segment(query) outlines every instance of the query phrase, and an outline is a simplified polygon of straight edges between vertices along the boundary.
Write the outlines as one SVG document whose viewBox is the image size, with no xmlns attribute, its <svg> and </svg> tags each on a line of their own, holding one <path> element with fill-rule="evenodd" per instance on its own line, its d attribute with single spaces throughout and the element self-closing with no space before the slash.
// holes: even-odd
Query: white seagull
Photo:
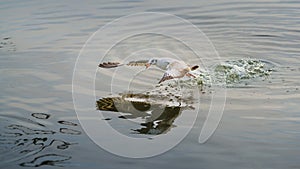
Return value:
<svg viewBox="0 0 300 169">
<path fill-rule="evenodd" d="M 191 71 L 195 70 L 200 67 L 197 65 L 191 67 L 191 66 L 182 61 L 171 58 L 153 58 L 149 60 L 146 60 L 132 61 L 126 64 L 121 64 L 117 62 L 107 62 L 101 63 L 100 62 L 99 67 L 104 68 L 113 68 L 126 65 L 129 66 L 146 66 L 146 68 L 148 68 L 152 65 L 154 65 L 163 70 L 165 70 L 165 72 L 163 76 L 159 82 L 157 83 L 160 83 L 164 81 L 176 78 L 181 78 L 185 76 L 191 77 L 195 77 L 194 75 L 190 73 Z"/>
</svg>

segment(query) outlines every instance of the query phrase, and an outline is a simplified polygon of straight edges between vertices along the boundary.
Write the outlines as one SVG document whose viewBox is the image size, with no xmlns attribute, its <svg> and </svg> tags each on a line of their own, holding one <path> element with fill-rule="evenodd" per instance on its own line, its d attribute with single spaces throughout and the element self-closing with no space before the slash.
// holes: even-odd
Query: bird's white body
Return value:
<svg viewBox="0 0 300 169">
<path fill-rule="evenodd" d="M 166 71 L 163 76 L 159 83 L 163 82 L 163 81 L 171 79 L 184 77 L 185 75 L 192 76 L 194 76 L 189 73 L 191 70 L 191 69 L 189 65 L 188 65 L 183 61 L 178 60 L 171 58 L 160 58 L 156 59 L 151 59 L 147 62 L 151 65 L 155 65 L 159 68 Z"/>
<path fill-rule="evenodd" d="M 172 63 L 178 61 L 172 58 L 159 58 L 161 59 L 157 59 L 157 63 L 155 65 L 159 68 L 163 70 L 167 70 L 170 63 Z"/>
</svg>

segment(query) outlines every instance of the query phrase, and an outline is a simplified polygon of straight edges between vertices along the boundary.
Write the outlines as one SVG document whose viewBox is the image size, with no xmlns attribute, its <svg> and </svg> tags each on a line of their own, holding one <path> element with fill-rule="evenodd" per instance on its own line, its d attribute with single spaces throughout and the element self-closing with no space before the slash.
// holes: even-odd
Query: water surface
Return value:
<svg viewBox="0 0 300 169">
<path fill-rule="evenodd" d="M 300 136 L 299 105 L 300 97 L 299 86 L 300 64 L 299 58 L 300 30 L 300 3 L 296 1 L 255 0 L 239 1 L 174 1 L 170 2 L 126 1 L 87 2 L 75 1 L 71 2 L 51 1 L 16 1 L 0 1 L 1 20 L 0 35 L 0 80 L 0 132 L 0 168 L 15 168 L 60 166 L 68 168 L 207 168 L 299 168 Z M 72 77 L 75 61 L 81 48 L 89 37 L 100 28 L 109 22 L 122 16 L 138 12 L 164 12 L 176 15 L 189 21 L 201 29 L 213 43 L 220 56 L 222 61 L 235 60 L 250 58 L 260 59 L 276 65 L 274 71 L 266 78 L 259 78 L 240 82 L 227 88 L 227 100 L 222 120 L 215 134 L 207 143 L 200 145 L 197 140 L 208 110 L 211 96 L 209 92 L 203 93 L 199 116 L 194 127 L 185 139 L 173 149 L 159 156 L 143 159 L 131 159 L 119 157 L 106 152 L 91 141 L 81 128 L 74 111 L 72 99 Z M 109 96 L 103 90 L 106 86 L 97 85 L 98 99 Z M 152 79 L 143 86 L 135 85 L 141 90 L 158 80 Z M 176 124 L 166 122 L 172 129 L 176 130 Z M 119 118 L 117 113 L 116 118 L 109 116 L 107 121 L 112 121 Z M 140 22 L 146 27 L 153 23 L 145 23 L 141 18 Z M 145 129 L 136 130 L 144 134 L 150 131 Z M 158 74 L 162 72 L 153 70 L 149 74 Z M 104 82 L 109 77 L 102 77 Z M 215 64 L 212 60 L 210 66 Z"/>
</svg>

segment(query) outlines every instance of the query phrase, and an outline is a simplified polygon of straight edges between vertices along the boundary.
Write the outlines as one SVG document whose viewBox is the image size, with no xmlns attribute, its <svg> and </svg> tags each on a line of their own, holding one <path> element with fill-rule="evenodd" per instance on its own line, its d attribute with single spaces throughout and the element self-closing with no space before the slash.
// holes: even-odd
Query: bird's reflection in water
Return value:
<svg viewBox="0 0 300 169">
<path fill-rule="evenodd" d="M 149 101 L 151 96 L 144 94 L 123 94 L 119 97 L 108 97 L 99 99 L 96 103 L 98 110 L 105 111 L 118 112 L 122 114 L 118 118 L 125 119 L 142 119 L 142 121 L 139 128 L 131 129 L 134 133 L 152 135 L 157 135 L 167 133 L 172 128 L 177 126 L 174 123 L 175 119 L 180 115 L 183 110 L 188 109 L 193 109 L 193 107 L 188 105 L 182 106 L 178 101 L 175 105 L 173 99 L 172 101 L 173 105 L 168 105 L 167 102 L 162 102 L 164 101 L 157 98 L 154 99 L 157 101 L 153 102 Z M 106 118 L 106 120 L 110 120 L 110 118 Z"/>
</svg>

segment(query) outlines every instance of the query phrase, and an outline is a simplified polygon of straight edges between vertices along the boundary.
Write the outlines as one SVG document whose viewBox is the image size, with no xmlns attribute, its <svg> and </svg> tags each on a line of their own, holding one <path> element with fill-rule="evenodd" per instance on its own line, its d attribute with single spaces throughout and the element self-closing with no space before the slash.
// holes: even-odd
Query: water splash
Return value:
<svg viewBox="0 0 300 169">
<path fill-rule="evenodd" d="M 198 86 L 203 90 L 204 87 L 209 87 L 213 83 L 217 85 L 221 85 L 224 84 L 228 86 L 232 86 L 237 85 L 243 81 L 248 81 L 252 79 L 262 78 L 262 79 L 266 78 L 270 76 L 275 67 L 274 65 L 269 62 L 257 59 L 253 59 L 247 58 L 249 59 L 243 59 L 227 61 L 223 62 L 214 66 L 211 71 L 199 70 L 194 71 L 193 74 L 198 78 L 183 78 L 180 82 L 181 86 L 189 87 Z"/>
<path fill-rule="evenodd" d="M 216 65 L 214 71 L 214 75 L 217 82 L 220 78 L 220 77 L 224 76 L 226 81 L 226 84 L 233 84 L 238 83 L 244 80 L 259 78 L 265 78 L 269 76 L 273 70 L 273 68 L 271 64 L 267 62 L 257 59 L 240 59 L 238 60 L 226 61 L 226 62 Z"/>
</svg>

